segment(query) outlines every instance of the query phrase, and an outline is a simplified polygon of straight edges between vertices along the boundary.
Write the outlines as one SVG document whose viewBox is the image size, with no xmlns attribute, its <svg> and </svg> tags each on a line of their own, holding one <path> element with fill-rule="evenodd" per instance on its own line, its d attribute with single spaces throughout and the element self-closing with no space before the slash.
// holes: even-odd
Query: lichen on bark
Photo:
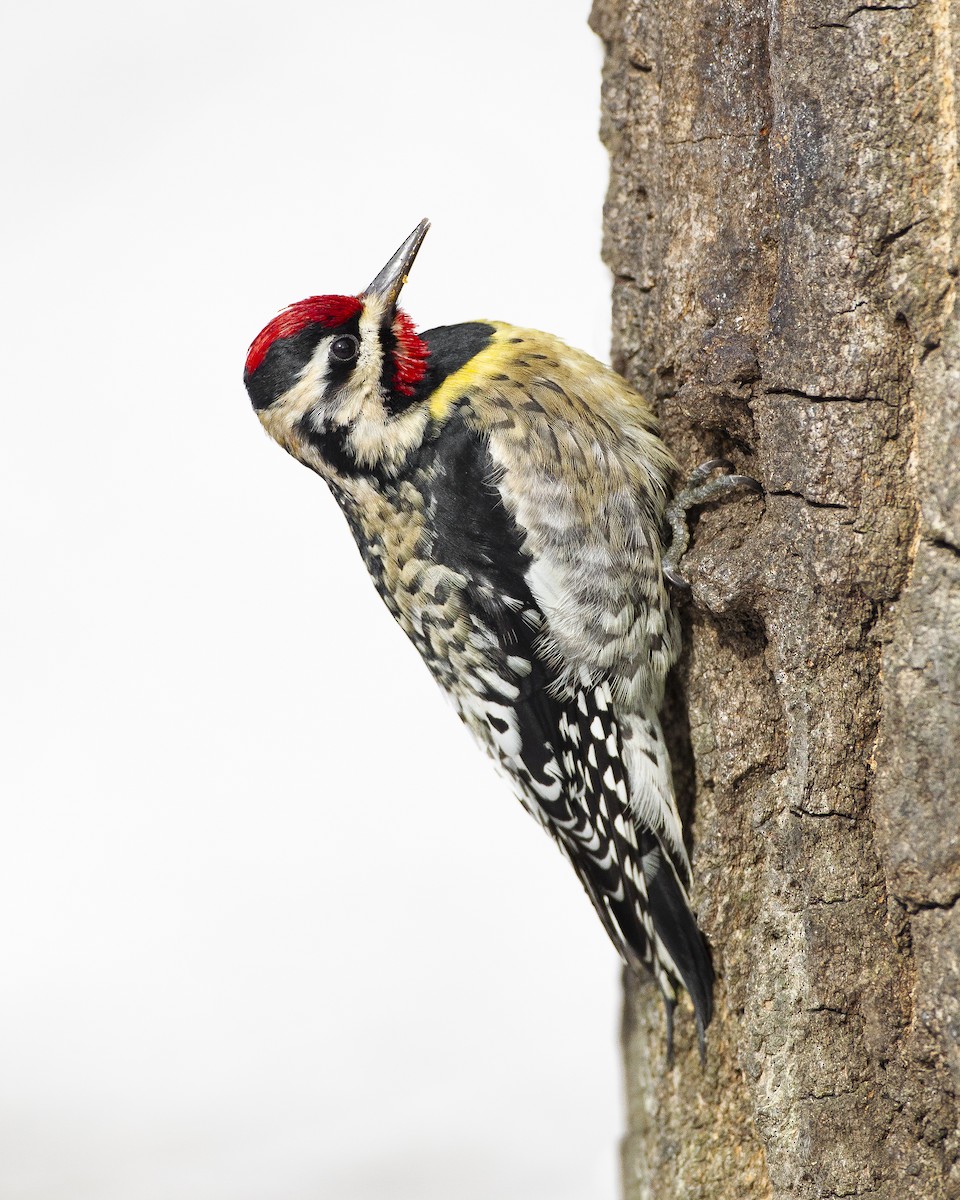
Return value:
<svg viewBox="0 0 960 1200">
<path fill-rule="evenodd" d="M 701 511 L 684 568 L 693 588 L 684 610 L 687 650 L 678 670 L 671 722 L 678 788 L 690 813 L 697 908 L 719 969 L 707 1068 L 699 1068 L 691 1021 L 679 1022 L 676 1065 L 665 1065 L 662 1022 L 653 987 L 629 981 L 624 1026 L 629 1125 L 622 1156 L 627 1200 L 873 1197 L 924 1200 L 960 1198 L 960 819 L 960 472 L 960 328 L 955 307 L 958 244 L 955 74 L 960 4 L 937 0 L 867 5 L 830 0 L 597 0 L 591 23 L 606 45 L 602 130 L 612 161 L 605 221 L 605 256 L 614 273 L 614 363 L 660 410 L 668 440 L 686 467 L 720 453 L 763 482 L 766 495 Z"/>
</svg>

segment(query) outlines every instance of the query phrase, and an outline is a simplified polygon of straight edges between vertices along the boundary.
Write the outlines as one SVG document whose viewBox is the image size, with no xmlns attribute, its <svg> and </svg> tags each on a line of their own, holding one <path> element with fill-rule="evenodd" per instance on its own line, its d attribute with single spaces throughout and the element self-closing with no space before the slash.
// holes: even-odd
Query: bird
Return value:
<svg viewBox="0 0 960 1200">
<path fill-rule="evenodd" d="M 684 989 L 692 1002 L 701 1051 L 712 1012 L 713 966 L 690 903 L 691 870 L 661 722 L 666 675 L 680 653 L 680 631 L 667 580 L 684 584 L 677 565 L 686 544 L 686 509 L 753 480 L 735 474 L 709 478 L 726 460 L 705 462 L 686 489 L 677 491 L 678 468 L 648 402 L 611 369 L 552 335 L 495 320 L 473 320 L 419 331 L 397 302 L 430 224 L 422 220 L 363 292 L 355 295 L 316 295 L 287 306 L 262 329 L 250 346 L 243 371 L 246 390 L 263 428 L 284 450 L 323 479 L 340 505 L 379 594 L 473 735 L 510 781 L 522 804 L 566 856 L 624 964 L 635 972 L 651 971 L 666 1004 L 668 1052 L 672 1052 L 673 1011 Z"/>
</svg>

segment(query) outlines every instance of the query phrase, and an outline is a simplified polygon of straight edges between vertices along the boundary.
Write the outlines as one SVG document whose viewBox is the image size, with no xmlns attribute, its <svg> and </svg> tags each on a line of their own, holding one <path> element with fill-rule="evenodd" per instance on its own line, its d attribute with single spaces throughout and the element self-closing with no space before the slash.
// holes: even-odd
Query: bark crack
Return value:
<svg viewBox="0 0 960 1200">
<path fill-rule="evenodd" d="M 746 140 L 752 140 L 759 135 L 752 133 L 723 133 L 719 134 L 706 134 L 672 140 L 665 140 L 663 144 L 669 147 L 674 147 L 688 145 L 694 145 L 711 142 Z"/>
<path fill-rule="evenodd" d="M 928 218 L 921 217 L 911 221 L 899 228 L 887 234 L 880 238 L 877 244 L 877 254 L 881 253 L 912 230 L 923 224 L 927 223 Z"/>
<path fill-rule="evenodd" d="M 845 15 L 844 19 L 840 21 L 828 21 L 810 24 L 809 29 L 850 29 L 849 22 L 855 17 L 864 13 L 906 12 L 915 10 L 919 5 L 914 3 L 901 5 L 884 4 L 876 5 L 860 5 L 855 8 Z"/>
<path fill-rule="evenodd" d="M 960 556 L 960 547 L 959 547 L 946 539 L 941 537 L 931 538 L 930 543 L 934 548 L 947 551 L 950 555 Z"/>
<path fill-rule="evenodd" d="M 813 508 L 846 511 L 850 511 L 850 506 L 842 503 L 816 500 L 801 492 L 788 489 L 770 489 L 765 493 L 769 496 L 787 497 L 796 498 Z"/>
<path fill-rule="evenodd" d="M 841 395 L 810 392 L 794 388 L 789 388 L 777 385 L 762 389 L 765 395 L 788 396 L 806 400 L 816 403 L 846 403 L 850 404 L 873 403 L 889 403 L 879 396 L 875 395 Z"/>
<path fill-rule="evenodd" d="M 945 901 L 924 900 L 920 901 L 905 899 L 899 899 L 909 914 L 927 911 L 937 911 L 948 912 L 953 910 L 960 900 L 960 889 L 955 894 L 951 894 Z"/>
</svg>

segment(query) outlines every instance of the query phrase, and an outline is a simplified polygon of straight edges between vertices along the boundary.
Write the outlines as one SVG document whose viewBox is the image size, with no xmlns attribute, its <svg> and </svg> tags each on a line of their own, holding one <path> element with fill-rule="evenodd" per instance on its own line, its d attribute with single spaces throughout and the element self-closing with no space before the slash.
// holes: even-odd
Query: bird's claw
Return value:
<svg viewBox="0 0 960 1200">
<path fill-rule="evenodd" d="M 740 488 L 755 492 L 763 492 L 762 485 L 754 478 L 746 475 L 732 474 L 711 477 L 716 470 L 731 471 L 734 464 L 725 458 L 713 458 L 699 465 L 690 475 L 684 487 L 674 498 L 665 510 L 665 517 L 672 533 L 671 542 L 662 559 L 663 576 L 675 587 L 689 589 L 690 585 L 679 569 L 679 565 L 688 548 L 690 536 L 686 515 L 692 508 L 718 499 L 727 493 Z"/>
<path fill-rule="evenodd" d="M 672 566 L 667 565 L 663 567 L 664 577 L 675 587 L 682 590 L 690 590 L 690 583 Z"/>
</svg>

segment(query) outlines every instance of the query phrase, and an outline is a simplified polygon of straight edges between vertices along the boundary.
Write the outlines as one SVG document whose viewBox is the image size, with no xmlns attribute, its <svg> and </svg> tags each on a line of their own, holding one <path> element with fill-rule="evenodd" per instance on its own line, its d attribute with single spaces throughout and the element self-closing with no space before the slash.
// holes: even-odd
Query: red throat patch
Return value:
<svg viewBox="0 0 960 1200">
<path fill-rule="evenodd" d="M 358 315 L 362 308 L 361 300 L 353 296 L 314 296 L 288 306 L 263 328 L 249 348 L 245 366 L 245 375 L 251 376 L 262 363 L 274 342 L 280 339 L 294 336 L 308 326 L 318 322 L 329 328 L 335 328 Z"/>
<path fill-rule="evenodd" d="M 429 350 L 426 342 L 417 335 L 413 321 L 406 313 L 398 310 L 393 323 L 392 329 L 396 342 L 394 354 L 395 373 L 393 379 L 393 388 L 402 395 L 411 396 L 425 375 Z"/>
</svg>

